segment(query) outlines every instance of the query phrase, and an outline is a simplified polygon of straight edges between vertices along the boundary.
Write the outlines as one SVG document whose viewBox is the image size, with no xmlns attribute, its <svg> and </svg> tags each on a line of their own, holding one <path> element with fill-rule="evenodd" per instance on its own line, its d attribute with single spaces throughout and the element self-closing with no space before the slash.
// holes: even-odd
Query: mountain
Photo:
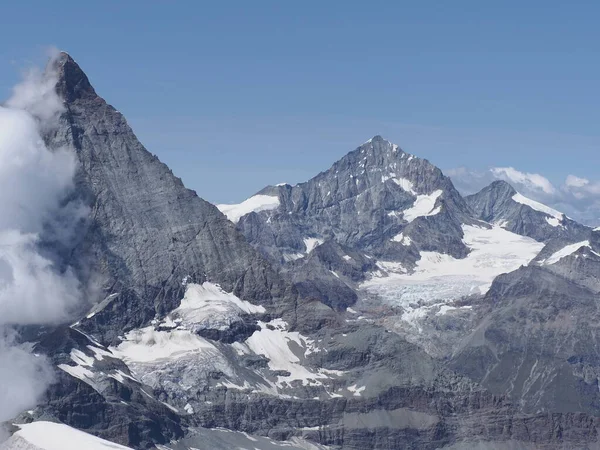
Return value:
<svg viewBox="0 0 600 450">
<path fill-rule="evenodd" d="M 575 414 L 587 413 L 598 417 L 600 404 L 598 358 L 598 325 L 599 321 L 598 296 L 600 292 L 600 238 L 595 231 L 592 239 L 562 247 L 546 258 L 537 258 L 534 263 L 510 273 L 504 274 L 495 279 L 481 306 L 478 323 L 471 334 L 461 344 L 451 364 L 457 371 L 465 374 L 498 395 L 505 394 L 518 398 L 524 411 Z"/>
<path fill-rule="evenodd" d="M 72 250 L 72 267 L 83 267 L 100 279 L 102 293 L 108 299 L 92 317 L 81 322 L 82 329 L 95 333 L 103 344 L 111 343 L 122 332 L 149 322 L 155 317 L 173 309 L 184 294 L 183 279 L 200 283 L 209 280 L 240 296 L 272 306 L 284 293 L 275 273 L 215 207 L 184 187 L 180 179 L 174 176 L 170 169 L 142 146 L 121 114 L 97 95 L 83 71 L 68 54 L 63 53 L 57 61 L 59 77 L 57 90 L 65 101 L 66 111 L 62 114 L 58 128 L 48 139 L 51 148 L 66 146 L 74 149 L 78 157 L 77 191 L 91 211 L 90 218 L 79 240 Z"/>
<path fill-rule="evenodd" d="M 331 239 L 376 257 L 387 258 L 401 258 L 409 265 L 414 264 L 419 250 L 440 251 L 458 257 L 464 256 L 468 251 L 462 242 L 460 224 L 472 221 L 468 207 L 449 179 L 437 168 L 427 161 L 411 155 L 378 135 L 371 139 L 335 163 L 331 168 L 308 181 L 294 186 L 284 185 L 267 187 L 240 205 L 219 205 L 220 209 L 235 222 L 251 243 L 272 260 L 280 262 L 296 259 L 312 250 L 316 244 Z M 403 241 L 397 238 L 401 233 L 407 238 Z"/>
<path fill-rule="evenodd" d="M 505 181 L 500 180 L 494 182 L 475 194 L 465 197 L 466 202 L 480 219 L 500 226 L 508 230 L 521 235 L 528 236 L 538 241 L 545 242 L 555 239 L 577 242 L 589 236 L 591 229 L 578 223 L 556 210 L 526 197 L 519 193 Z"/>
<path fill-rule="evenodd" d="M 501 184 L 475 199 L 463 199 L 440 169 L 377 136 L 346 155 L 326 171 L 299 185 L 269 186 L 241 204 L 216 207 L 198 197 L 142 146 L 121 114 L 98 96 L 84 72 L 69 55 L 62 53 L 54 68 L 59 74 L 56 88 L 65 106 L 58 125 L 44 137 L 51 150 L 67 146 L 77 152 L 76 198 L 90 210 L 73 241 L 53 244 L 63 266 L 74 267 L 89 296 L 72 322 L 22 331 L 36 355 L 44 355 L 53 366 L 56 379 L 37 408 L 20 413 L 2 450 L 48 447 L 52 436 L 101 448 L 109 441 L 131 448 L 173 450 L 244 448 L 355 449 L 439 448 L 484 449 L 595 448 L 599 431 L 596 298 L 599 291 L 600 233 L 562 219 L 557 227 L 529 205 L 517 215 L 511 214 L 515 193 Z M 554 229 L 565 225 L 565 235 L 534 236 L 526 224 L 542 220 Z"/>
<path fill-rule="evenodd" d="M 308 181 L 294 186 L 286 185 L 270 186 L 238 205 L 217 205 L 235 223 L 251 244 L 274 264 L 284 266 L 284 271 L 289 271 L 299 290 L 306 295 L 318 293 L 326 304 L 337 310 L 355 304 L 357 297 L 354 291 L 357 282 L 365 281 L 366 272 L 380 270 L 374 259 L 396 263 L 396 270 L 411 271 L 420 259 L 420 251 L 441 253 L 457 258 L 464 258 L 470 251 L 463 241 L 463 225 L 476 223 L 468 206 L 447 177 L 436 167 L 427 161 L 409 154 L 380 136 L 371 139 L 333 164 L 331 168 Z"/>
<path fill-rule="evenodd" d="M 135 446 L 146 445 L 150 442 L 164 443 L 183 434 L 178 419 L 161 401 L 143 398 L 149 390 L 130 378 L 123 362 L 115 358 L 94 358 L 109 345 L 118 343 L 128 331 L 145 326 L 177 307 L 184 296 L 186 283 L 215 283 L 243 299 L 262 304 L 261 312 L 281 310 L 286 301 L 295 314 L 295 295 L 263 258 L 258 255 L 229 221 L 215 207 L 184 187 L 168 168 L 142 146 L 121 114 L 97 95 L 84 72 L 68 54 L 62 53 L 51 70 L 59 73 L 57 90 L 66 105 L 59 124 L 46 138 L 49 148 L 70 147 L 78 157 L 77 194 L 90 211 L 88 219 L 71 248 L 63 249 L 64 263 L 76 268 L 84 284 L 93 284 L 97 304 L 91 312 L 83 311 L 75 331 L 69 328 L 57 331 L 43 337 L 37 347 L 46 351 L 62 370 L 57 375 L 61 383 L 50 389 L 47 412 L 64 422 L 82 429 L 92 427 L 101 436 Z M 67 362 L 80 361 L 73 355 L 91 359 L 102 366 L 103 380 L 96 379 L 91 382 L 89 370 L 69 369 Z M 227 326 L 232 332 L 248 333 L 243 316 L 237 315 Z M 89 398 L 76 416 L 72 414 L 73 406 L 85 398 Z M 125 379 L 111 377 L 111 372 L 125 374 Z M 134 408 L 130 406 L 129 399 L 137 397 Z M 99 423 L 100 413 L 104 419 Z"/>
</svg>

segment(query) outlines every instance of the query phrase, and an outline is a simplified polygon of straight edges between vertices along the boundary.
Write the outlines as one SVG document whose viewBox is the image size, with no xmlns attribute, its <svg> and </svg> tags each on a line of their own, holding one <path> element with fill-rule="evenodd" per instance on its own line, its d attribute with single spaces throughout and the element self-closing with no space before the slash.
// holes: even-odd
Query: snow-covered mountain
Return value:
<svg viewBox="0 0 600 450">
<path fill-rule="evenodd" d="M 76 194 L 91 211 L 75 239 L 55 253 L 76 270 L 81 284 L 94 286 L 74 321 L 51 327 L 29 327 L 21 333 L 37 355 L 45 355 L 54 367 L 55 380 L 36 409 L 24 411 L 10 422 L 10 438 L 1 449 L 122 448 L 173 450 L 244 448 L 338 449 L 457 448 L 489 449 L 594 448 L 600 430 L 597 297 L 600 292 L 600 234 L 524 197 L 505 184 L 499 182 L 464 200 L 440 169 L 376 135 L 305 184 L 269 186 L 239 205 L 211 205 L 183 186 L 165 165 L 143 148 L 121 114 L 99 97 L 73 58 L 63 53 L 58 60 L 58 92 L 65 106 L 58 125 L 44 136 L 50 148 L 71 147 L 77 154 Z"/>
<path fill-rule="evenodd" d="M 502 227 L 508 230 L 522 235 L 531 237 L 539 241 L 547 242 L 553 239 L 559 239 L 574 242 L 589 236 L 591 229 L 576 222 L 560 212 L 536 201 L 528 198 L 519 193 L 506 182 L 501 180 L 494 182 L 477 193 L 464 198 L 478 218 Z"/>
<path fill-rule="evenodd" d="M 294 186 L 287 185 L 269 186 L 239 205 L 219 205 L 220 209 L 234 222 L 252 244 L 275 262 L 291 261 L 307 254 L 318 244 L 331 239 L 342 245 L 350 246 L 375 257 L 402 259 L 410 266 L 418 259 L 418 250 L 441 251 L 457 257 L 463 257 L 468 251 L 462 241 L 461 223 L 472 223 L 468 206 L 447 177 L 436 167 L 427 161 L 411 155 L 378 135 L 371 139 L 333 164 L 331 168 L 308 181 Z"/>
</svg>

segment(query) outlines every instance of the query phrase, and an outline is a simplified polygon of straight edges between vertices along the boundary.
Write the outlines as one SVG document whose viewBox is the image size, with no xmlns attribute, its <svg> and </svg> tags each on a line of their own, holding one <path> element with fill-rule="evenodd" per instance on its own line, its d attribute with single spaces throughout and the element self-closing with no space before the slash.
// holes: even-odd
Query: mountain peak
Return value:
<svg viewBox="0 0 600 450">
<path fill-rule="evenodd" d="M 58 93 L 65 101 L 69 102 L 86 97 L 95 97 L 96 93 L 87 76 L 76 62 L 68 53 L 61 51 L 58 56 L 52 59 L 47 70 L 57 73 L 58 79 L 56 89 Z"/>
<path fill-rule="evenodd" d="M 489 190 L 505 192 L 510 195 L 513 195 L 517 193 L 517 192 L 512 185 L 507 182 L 503 180 L 497 180 L 493 182 L 488 186 L 489 187 L 483 189 L 489 189 Z"/>
<path fill-rule="evenodd" d="M 363 143 L 359 148 L 360 149 L 369 148 L 373 148 L 376 152 L 387 151 L 391 151 L 396 152 L 399 150 L 403 153 L 399 146 L 384 138 L 380 135 L 375 135 L 375 136 Z"/>
</svg>

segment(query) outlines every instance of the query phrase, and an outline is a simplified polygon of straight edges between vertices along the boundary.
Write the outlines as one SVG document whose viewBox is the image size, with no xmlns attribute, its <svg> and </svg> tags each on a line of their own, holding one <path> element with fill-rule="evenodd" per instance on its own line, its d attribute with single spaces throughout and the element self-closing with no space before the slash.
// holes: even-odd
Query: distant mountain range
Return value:
<svg viewBox="0 0 600 450">
<path fill-rule="evenodd" d="M 77 155 L 76 195 L 91 211 L 75 240 L 57 252 L 85 285 L 93 279 L 99 293 L 92 308 L 83 307 L 72 323 L 29 329 L 22 337 L 51 360 L 57 377 L 41 403 L 11 420 L 11 436 L 0 449 L 57 449 L 78 441 L 79 448 L 153 448 L 178 450 L 246 448 L 347 449 L 483 449 L 598 448 L 600 425 L 600 231 L 584 226 L 555 210 L 522 195 L 507 183 L 498 180 L 472 196 L 462 197 L 449 178 L 431 163 L 406 152 L 377 135 L 308 181 L 295 185 L 268 186 L 238 205 L 212 205 L 184 187 L 181 181 L 139 142 L 123 116 L 96 93 L 84 71 L 64 52 L 55 63 L 59 78 L 56 88 L 65 106 L 57 126 L 44 136 L 49 148 L 70 147 Z"/>
</svg>

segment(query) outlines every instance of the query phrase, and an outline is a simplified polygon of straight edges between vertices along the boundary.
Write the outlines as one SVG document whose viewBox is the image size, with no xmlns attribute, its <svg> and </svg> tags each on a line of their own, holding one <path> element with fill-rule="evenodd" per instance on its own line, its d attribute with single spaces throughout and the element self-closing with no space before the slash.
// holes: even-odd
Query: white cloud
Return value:
<svg viewBox="0 0 600 450">
<path fill-rule="evenodd" d="M 590 182 L 588 179 L 575 176 L 576 175 L 568 175 L 565 181 L 565 187 L 579 188 L 583 187 L 589 184 Z"/>
<path fill-rule="evenodd" d="M 0 422 L 9 420 L 17 413 L 33 406 L 46 389 L 49 381 L 53 380 L 53 374 L 47 361 L 43 356 L 33 357 L 29 347 L 18 344 L 15 340 L 15 336 L 8 330 L 4 330 L 4 335 L 0 336 L 0 398 L 2 402 L 0 406 Z"/>
<path fill-rule="evenodd" d="M 71 203 L 65 207 L 62 203 L 73 188 L 73 179 L 76 167 L 75 153 L 68 149 L 47 149 L 41 134 L 54 126 L 63 106 L 54 89 L 57 79 L 56 74 L 29 71 L 23 82 L 14 88 L 12 97 L 0 107 L 0 315 L 0 421 L 8 420 L 26 408 L 33 407 L 51 380 L 52 371 L 44 358 L 32 355 L 28 347 L 19 344 L 19 336 L 13 331 L 12 326 L 36 324 L 53 324 L 65 320 L 81 298 L 79 282 L 70 269 L 58 269 L 48 255 L 40 250 L 40 242 L 48 238 L 55 240 L 70 232 L 62 230 L 60 235 L 53 231 L 51 236 L 47 236 L 48 228 L 52 229 L 57 216 L 73 226 L 81 216 L 82 209 Z"/>
<path fill-rule="evenodd" d="M 547 194 L 552 194 L 556 192 L 556 190 L 550 181 L 546 178 L 539 174 L 522 172 L 517 170 L 512 167 L 499 167 L 490 169 L 494 176 L 499 179 L 503 179 L 508 182 L 524 186 L 531 190 L 539 190 Z"/>
</svg>

